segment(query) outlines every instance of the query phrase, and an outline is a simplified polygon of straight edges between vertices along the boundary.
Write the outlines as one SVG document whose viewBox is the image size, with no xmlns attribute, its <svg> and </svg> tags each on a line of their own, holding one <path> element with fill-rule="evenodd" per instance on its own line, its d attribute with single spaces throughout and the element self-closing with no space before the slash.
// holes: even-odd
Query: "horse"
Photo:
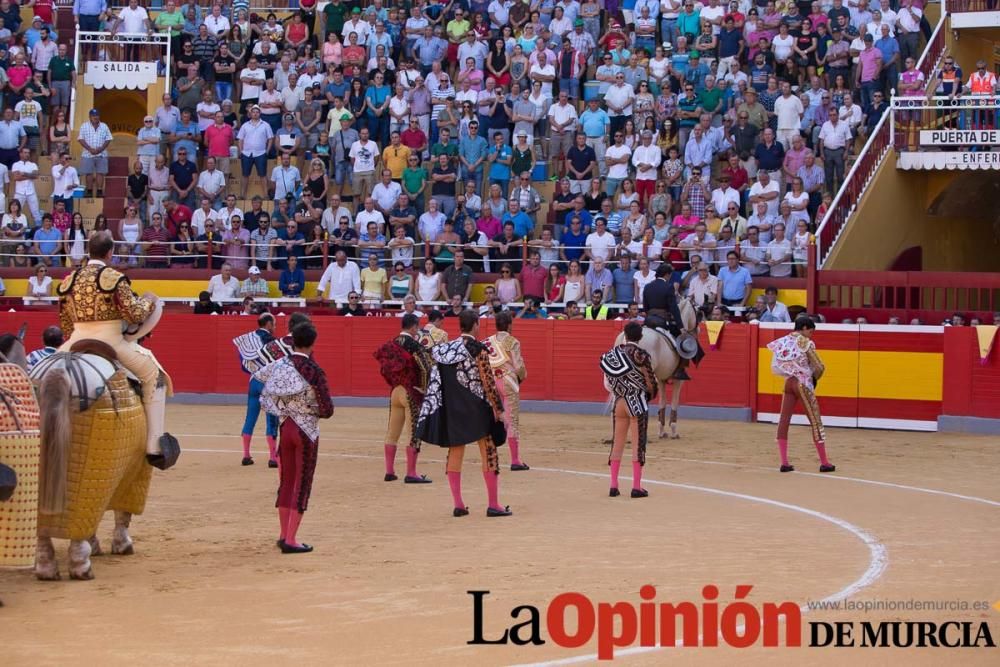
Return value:
<svg viewBox="0 0 1000 667">
<path fill-rule="evenodd" d="M 658 381 L 659 406 L 658 411 L 658 438 L 666 438 L 666 384 L 676 371 L 681 359 L 675 350 L 664 336 L 651 328 L 645 327 L 638 345 L 650 355 L 654 373 Z M 678 305 L 682 321 L 682 329 L 696 336 L 698 322 L 697 311 L 688 299 L 681 299 Z M 679 439 L 677 420 L 683 381 L 673 380 L 673 387 L 669 423 L 671 439 Z M 615 339 L 615 345 L 620 345 L 625 343 L 624 332 Z"/>
<path fill-rule="evenodd" d="M 143 512 L 151 478 L 151 468 L 146 459 L 146 418 L 138 383 L 116 362 L 114 349 L 98 340 L 79 341 L 69 352 L 57 352 L 35 366 L 30 374 L 38 386 L 43 448 L 67 453 L 60 461 L 43 461 L 43 488 L 34 573 L 39 580 L 59 580 L 60 576 L 52 539 L 69 539 L 69 574 L 71 579 L 85 580 L 94 579 L 90 556 L 103 554 L 95 533 L 104 511 L 114 511 L 115 521 L 111 553 L 129 556 L 135 552 L 129 529 L 132 516 Z"/>
</svg>

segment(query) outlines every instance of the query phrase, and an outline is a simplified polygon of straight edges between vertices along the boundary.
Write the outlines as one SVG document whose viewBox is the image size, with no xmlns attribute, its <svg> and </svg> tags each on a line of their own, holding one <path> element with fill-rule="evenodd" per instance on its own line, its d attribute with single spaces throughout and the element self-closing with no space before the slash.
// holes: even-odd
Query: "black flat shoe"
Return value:
<svg viewBox="0 0 1000 667">
<path fill-rule="evenodd" d="M 820 472 L 823 473 L 835 472 L 836 466 L 832 464 L 826 465 L 821 465 L 819 469 Z"/>
<path fill-rule="evenodd" d="M 487 517 L 498 517 L 511 516 L 512 512 L 509 508 L 509 506 L 505 506 L 503 510 L 496 509 L 488 506 L 486 513 Z"/>
<path fill-rule="evenodd" d="M 620 490 L 617 488 L 610 488 L 609 493 L 609 497 L 618 497 L 622 494 L 620 494 Z"/>
<path fill-rule="evenodd" d="M 254 465 L 254 460 L 250 457 L 244 457 L 241 463 L 243 466 L 247 466 Z"/>
<path fill-rule="evenodd" d="M 527 464 L 521 463 L 519 464 L 512 464 L 510 468 L 512 472 L 513 471 L 526 471 L 531 469 Z"/>
<path fill-rule="evenodd" d="M 631 498 L 643 498 L 648 497 L 649 494 L 647 490 L 643 489 L 631 489 Z"/>
<path fill-rule="evenodd" d="M 412 476 L 408 475 L 404 477 L 404 483 L 409 484 L 423 484 L 432 483 L 433 480 L 426 477 L 426 475 Z"/>
<path fill-rule="evenodd" d="M 268 461 L 268 467 L 273 469 L 277 469 L 279 466 L 277 461 L 272 459 Z"/>
<path fill-rule="evenodd" d="M 385 474 L 384 479 L 385 482 L 390 482 L 398 480 L 398 476 L 394 474 Z"/>
<path fill-rule="evenodd" d="M 285 540 L 281 538 L 280 537 L 277 541 L 276 539 L 276 544 L 279 548 L 283 548 L 285 545 Z"/>
<path fill-rule="evenodd" d="M 282 554 L 287 554 L 308 553 L 313 551 L 313 546 L 304 543 L 299 546 L 295 546 L 284 543 L 280 546 Z"/>
<path fill-rule="evenodd" d="M 469 511 L 468 507 L 463 508 L 453 508 L 453 517 L 460 517 L 468 515 Z"/>
<path fill-rule="evenodd" d="M 788 464 L 790 465 L 781 465 L 779 469 L 781 473 L 791 472 L 795 470 L 793 465 Z"/>
</svg>

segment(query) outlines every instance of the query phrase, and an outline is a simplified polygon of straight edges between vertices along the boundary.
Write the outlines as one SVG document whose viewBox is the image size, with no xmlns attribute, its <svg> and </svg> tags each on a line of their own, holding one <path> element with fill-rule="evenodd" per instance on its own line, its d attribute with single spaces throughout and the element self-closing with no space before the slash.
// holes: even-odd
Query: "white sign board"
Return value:
<svg viewBox="0 0 1000 667">
<path fill-rule="evenodd" d="M 939 130 L 920 130 L 920 145 L 929 146 L 945 146 L 950 145 L 963 146 L 980 145 L 984 146 L 1000 144 L 1000 130 L 964 130 L 943 129 Z"/>
<path fill-rule="evenodd" d="M 157 81 L 157 64 L 153 62 L 115 62 L 89 61 L 83 78 L 85 83 L 99 89 L 145 89 Z"/>
<path fill-rule="evenodd" d="M 944 151 L 940 152 L 928 151 L 918 151 L 912 152 L 904 151 L 898 154 L 897 167 L 907 170 L 1000 170 L 1000 152 Z"/>
<path fill-rule="evenodd" d="M 996 168 L 1000 168 L 1000 152 L 947 152 L 945 161 L 945 165 L 974 166 Z"/>
</svg>

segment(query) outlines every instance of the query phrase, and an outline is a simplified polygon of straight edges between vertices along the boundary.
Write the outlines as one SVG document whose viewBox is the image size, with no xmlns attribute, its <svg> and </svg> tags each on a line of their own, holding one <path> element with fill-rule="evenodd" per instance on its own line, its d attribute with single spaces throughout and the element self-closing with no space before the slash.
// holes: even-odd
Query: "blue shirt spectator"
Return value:
<svg viewBox="0 0 1000 667">
<path fill-rule="evenodd" d="M 283 243 L 278 248 L 279 265 L 284 269 L 287 265 L 287 258 L 294 255 L 299 261 L 304 256 L 304 250 L 305 238 L 304 234 L 295 227 L 291 234 L 287 226 L 278 231 L 278 242 L 294 241 L 299 242 L 289 250 Z"/>
<path fill-rule="evenodd" d="M 297 260 L 290 260 L 280 274 L 279 279 L 279 290 L 283 296 L 295 298 L 300 297 L 305 284 L 305 276 L 304 272 L 297 264 Z M 294 268 L 290 265 L 295 262 Z"/>
<path fill-rule="evenodd" d="M 460 142 L 459 147 L 459 156 L 470 166 L 474 165 L 481 160 L 485 161 L 488 151 L 488 145 L 485 139 L 477 134 L 466 139 Z M 475 169 L 477 172 L 482 170 L 484 164 L 480 163 Z M 463 163 L 462 168 L 463 175 L 469 169 Z"/>
<path fill-rule="evenodd" d="M 631 303 L 635 301 L 634 296 L 634 283 L 635 269 L 630 266 L 626 269 L 621 265 L 613 271 L 614 289 L 614 301 L 617 303 Z"/>
<path fill-rule="evenodd" d="M 728 259 L 729 265 L 719 270 L 718 277 L 721 283 L 721 298 L 728 303 L 732 303 L 737 302 L 742 303 L 746 295 L 746 287 L 752 284 L 752 278 L 748 270 L 744 267 L 738 264 L 738 259 L 732 257 Z M 736 269 L 733 268 L 733 264 L 736 264 Z"/>
<path fill-rule="evenodd" d="M 610 118 L 604 109 L 597 107 L 596 110 L 589 108 L 580 115 L 579 120 L 581 126 L 585 134 L 589 138 L 603 138 L 607 133 L 610 122 Z"/>
<path fill-rule="evenodd" d="M 563 253 L 567 262 L 580 259 L 584 252 L 586 243 L 587 233 L 583 230 L 582 226 L 577 232 L 571 228 L 565 231 L 562 235 L 561 241 L 563 248 Z"/>
<path fill-rule="evenodd" d="M 509 212 L 505 213 L 501 221 L 503 225 L 508 222 L 512 222 L 514 226 L 514 232 L 516 236 L 525 237 L 530 235 L 534 229 L 534 223 L 530 217 L 522 211 L 519 211 L 513 215 Z"/>
</svg>

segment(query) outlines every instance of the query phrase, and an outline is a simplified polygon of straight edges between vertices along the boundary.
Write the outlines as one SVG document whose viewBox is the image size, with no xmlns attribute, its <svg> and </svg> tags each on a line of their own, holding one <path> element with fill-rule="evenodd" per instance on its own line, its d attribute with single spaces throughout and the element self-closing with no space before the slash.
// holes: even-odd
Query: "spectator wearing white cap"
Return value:
<svg viewBox="0 0 1000 667">
<path fill-rule="evenodd" d="M 248 296 L 255 297 L 267 297 L 269 292 L 269 287 L 267 281 L 262 277 L 260 268 L 256 266 L 250 266 L 247 279 L 242 282 L 239 293 L 240 298 Z"/>
</svg>

